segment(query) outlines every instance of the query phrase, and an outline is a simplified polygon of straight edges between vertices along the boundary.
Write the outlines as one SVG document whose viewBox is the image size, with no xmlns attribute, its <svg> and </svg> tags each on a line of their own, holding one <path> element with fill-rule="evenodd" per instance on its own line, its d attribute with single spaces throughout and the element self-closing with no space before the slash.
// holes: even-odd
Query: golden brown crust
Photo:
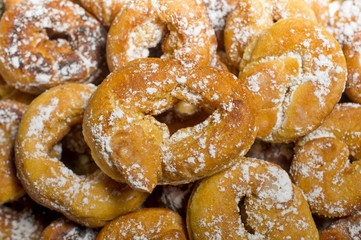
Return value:
<svg viewBox="0 0 361 240">
<path fill-rule="evenodd" d="M 225 47 L 228 58 L 233 65 L 235 67 L 239 69 L 241 61 L 247 46 L 265 30 L 273 25 L 275 21 L 277 21 L 288 18 L 304 18 L 316 21 L 314 13 L 308 5 L 302 0 L 241 0 L 233 11 L 229 15 L 225 29 Z"/>
<path fill-rule="evenodd" d="M 138 0 L 127 3 L 116 17 L 108 33 L 107 46 L 107 63 L 111 71 L 118 67 L 122 67 L 132 60 L 140 58 L 146 58 L 149 54 L 148 48 L 154 48 L 164 38 L 162 45 L 163 58 L 174 58 L 180 60 L 186 64 L 190 64 L 195 63 L 204 66 L 210 65 L 214 67 L 217 63 L 216 52 L 216 39 L 204 6 L 201 1 L 189 0 L 185 2 L 181 0 L 150 0 L 142 1 Z"/>
<path fill-rule="evenodd" d="M 108 240 L 115 239 L 119 240 L 136 239 L 172 240 L 186 240 L 186 229 L 182 218 L 177 213 L 167 209 L 157 208 L 149 208 L 147 209 L 142 209 L 122 216 L 114 220 L 105 226 L 100 232 L 97 237 L 97 240 Z"/>
<path fill-rule="evenodd" d="M 187 226 L 190 239 L 198 240 L 205 239 L 210 239 L 210 235 L 217 239 L 225 240 L 230 239 L 311 239 L 318 239 L 318 232 L 310 212 L 309 207 L 302 193 L 296 186 L 292 184 L 286 172 L 274 164 L 261 160 L 244 158 L 240 157 L 237 164 L 230 169 L 205 179 L 200 182 L 193 192 L 189 202 L 187 216 Z"/>
<path fill-rule="evenodd" d="M 323 27 L 310 20 L 296 18 L 281 20 L 265 31 L 247 48 L 241 64 L 242 70 L 239 77 L 252 94 L 252 98 L 256 108 L 256 121 L 259 128 L 258 137 L 266 141 L 275 142 L 290 142 L 310 132 L 321 124 L 322 120 L 328 115 L 339 100 L 343 91 L 346 78 L 346 64 L 344 56 L 338 43 Z"/>
<path fill-rule="evenodd" d="M 215 173 L 234 164 L 234 158 L 240 154 L 244 155 L 254 141 L 255 131 L 254 119 L 250 103 L 242 86 L 236 83 L 237 79 L 230 73 L 209 67 L 201 67 L 185 68 L 179 61 L 160 59 L 139 59 L 113 73 L 102 83 L 94 94 L 85 113 L 83 125 L 85 139 L 91 149 L 95 161 L 106 174 L 119 181 L 125 180 L 135 189 L 151 192 L 158 183 L 165 184 L 179 184 L 191 182 Z M 192 127 L 182 128 L 170 136 L 169 131 L 166 125 L 156 120 L 153 116 L 162 113 L 180 101 L 184 101 L 206 109 L 212 113 L 206 120 Z"/>
<path fill-rule="evenodd" d="M 331 18 L 329 24 L 329 30 L 335 37 L 341 45 L 343 49 L 347 64 L 348 75 L 347 76 L 346 92 L 349 98 L 354 102 L 361 103 L 361 33 L 361 15 L 359 14 L 361 11 L 361 2 L 352 0 L 341 1 L 343 2 L 337 12 Z"/>
<path fill-rule="evenodd" d="M 4 206 L 0 206 L 0 239 L 8 239 L 15 240 L 19 239 L 34 240 L 38 240 L 42 231 L 44 227 L 34 216 L 30 210 L 16 211 L 10 208 Z"/>
<path fill-rule="evenodd" d="M 291 167 L 291 176 L 295 183 L 303 190 L 310 205 L 312 212 L 322 216 L 331 217 L 337 217 L 348 216 L 361 208 L 361 187 L 359 179 L 361 178 L 361 162 L 359 160 L 361 156 L 361 124 L 360 120 L 361 108 L 360 104 L 339 104 L 325 120 L 323 124 L 313 132 L 303 138 L 298 144 Z M 349 157 L 351 157 L 355 160 L 351 163 Z"/>
<path fill-rule="evenodd" d="M 43 230 L 40 237 L 40 240 L 95 240 L 97 233 L 96 231 L 90 228 L 82 227 L 75 223 L 70 221 L 70 220 L 63 218 L 61 218 L 54 221 Z"/>
<path fill-rule="evenodd" d="M 13 149 L 15 141 L 16 134 L 22 117 L 25 111 L 26 106 L 17 102 L 11 101 L 6 101 L 2 100 L 0 103 L 0 205 L 6 202 L 12 201 L 17 199 L 25 194 L 25 193 L 16 175 L 15 165 L 13 153 Z"/>
<path fill-rule="evenodd" d="M 338 220 L 333 223 L 328 227 L 324 229 L 319 232 L 320 238 L 320 240 L 353 240 L 360 239 L 361 237 L 361 216 L 360 212 L 357 213 L 349 217 Z"/>
<path fill-rule="evenodd" d="M 137 192 L 124 185 L 114 182 L 98 170 L 90 175 L 78 176 L 59 161 L 55 149 L 57 144 L 72 126 L 81 122 L 84 110 L 89 98 L 95 89 L 94 85 L 78 84 L 65 84 L 51 89 L 37 97 L 29 106 L 20 125 L 16 143 L 16 164 L 19 176 L 28 194 L 37 202 L 51 209 L 59 211 L 72 220 L 85 225 L 93 227 L 103 226 L 109 221 L 118 216 L 127 212 L 138 208 L 146 198 L 147 194 Z"/>
<path fill-rule="evenodd" d="M 26 92 L 35 93 L 39 93 L 49 88 L 68 82 L 80 82 L 91 81 L 95 79 L 99 73 L 99 67 L 103 60 L 103 54 L 105 46 L 105 33 L 99 22 L 89 15 L 86 11 L 76 4 L 69 1 L 61 0 L 46 0 L 44 1 L 25 1 L 8 10 L 1 19 L 0 26 L 0 31 L 5 34 L 0 34 L 0 51 L 2 58 L 0 58 L 0 67 L 1 73 L 4 79 L 9 85 Z"/>
<path fill-rule="evenodd" d="M 99 20 L 105 27 L 109 27 L 114 19 L 126 2 L 130 1 L 128 0 L 80 0 L 81 5 L 85 8 L 91 13 L 99 19 Z"/>
</svg>

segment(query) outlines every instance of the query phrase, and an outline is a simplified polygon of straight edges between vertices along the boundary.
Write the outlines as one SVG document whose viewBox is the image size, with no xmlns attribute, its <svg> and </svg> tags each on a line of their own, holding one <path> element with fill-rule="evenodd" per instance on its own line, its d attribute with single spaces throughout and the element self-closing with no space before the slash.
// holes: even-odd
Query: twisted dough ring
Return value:
<svg viewBox="0 0 361 240">
<path fill-rule="evenodd" d="M 96 231 L 90 228 L 82 227 L 72 222 L 65 218 L 60 218 L 54 221 L 43 230 L 40 237 L 40 240 L 91 240 L 95 240 L 97 233 Z"/>
<path fill-rule="evenodd" d="M 254 141 L 255 133 L 254 119 L 249 102 L 241 85 L 233 83 L 237 79 L 228 72 L 209 67 L 202 67 L 186 68 L 179 61 L 160 59 L 139 59 L 113 73 L 102 83 L 94 94 L 85 113 L 83 125 L 85 139 L 91 149 L 95 161 L 106 174 L 119 181 L 125 180 L 132 187 L 139 190 L 151 192 L 157 184 L 179 184 L 191 182 L 219 171 L 233 164 L 235 156 L 246 153 Z M 194 126 L 180 129 L 171 136 L 166 125 L 156 120 L 153 116 L 162 113 L 180 101 L 184 101 L 213 112 L 205 121 Z"/>
<path fill-rule="evenodd" d="M 355 102 L 361 103 L 361 14 L 360 16 L 361 8 L 361 2 L 357 1 L 345 0 L 342 4 L 339 9 L 335 14 L 330 20 L 330 26 L 329 30 L 335 37 L 341 45 L 343 49 L 347 64 L 348 75 L 348 79 L 346 85 L 346 92 L 350 99 Z"/>
<path fill-rule="evenodd" d="M 100 232 L 97 237 L 97 240 L 108 240 L 115 239 L 119 240 L 136 239 L 173 240 L 186 240 L 186 229 L 184 225 L 183 220 L 177 213 L 168 209 L 156 208 L 151 208 L 147 209 L 142 209 L 122 216 L 114 220 L 105 226 Z"/>
<path fill-rule="evenodd" d="M 12 201 L 17 199 L 25 194 L 24 190 L 16 176 L 15 168 L 15 164 L 13 156 L 13 151 L 15 139 L 19 124 L 23 114 L 24 114 L 26 107 L 25 105 L 18 103 L 14 101 L 0 101 L 0 205 L 6 202 Z"/>
<path fill-rule="evenodd" d="M 29 106 L 23 118 L 19 128 L 16 144 L 16 165 L 20 179 L 27 193 L 37 202 L 51 209 L 61 212 L 70 219 L 76 222 L 93 227 L 103 226 L 108 221 L 120 215 L 137 208 L 145 199 L 147 194 L 136 192 L 125 185 L 114 182 L 99 170 L 89 175 L 79 176 L 74 173 L 58 160 L 53 148 L 69 130 L 71 126 L 81 122 L 84 109 L 90 96 L 96 88 L 92 85 L 78 84 L 66 84 L 51 89 L 36 98 Z"/>
<path fill-rule="evenodd" d="M 180 60 L 186 64 L 195 63 L 204 66 L 210 65 L 214 67 L 217 63 L 216 52 L 216 39 L 209 19 L 204 6 L 201 1 L 189 0 L 185 2 L 181 0 L 137 0 L 128 2 L 117 16 L 113 22 L 108 33 L 107 46 L 107 61 L 110 70 L 123 66 L 132 60 L 140 58 L 145 58 L 149 56 L 149 52 L 148 48 L 156 47 L 163 37 L 166 35 L 162 43 L 163 58 L 174 58 Z M 166 36 L 167 30 L 169 32 Z"/>
<path fill-rule="evenodd" d="M 103 61 L 103 53 L 105 46 L 105 33 L 100 23 L 86 12 L 79 6 L 69 1 L 61 0 L 47 0 L 43 1 L 25 1 L 8 10 L 1 19 L 0 24 L 0 31 L 5 34 L 0 34 L 0 67 L 1 73 L 4 79 L 9 85 L 26 92 L 35 93 L 39 93 L 47 89 L 66 82 L 82 82 L 95 80 L 100 71 L 100 66 Z"/>
<path fill-rule="evenodd" d="M 30 210 L 17 211 L 11 208 L 3 206 L 0 206 L 0 239 L 9 240 L 38 240 L 44 227 L 39 221 L 31 212 Z"/>
<path fill-rule="evenodd" d="M 293 141 L 298 137 L 306 135 L 320 125 L 321 121 L 328 115 L 339 100 L 343 91 L 346 79 L 346 63 L 341 48 L 335 39 L 321 26 L 309 20 L 299 18 L 281 20 L 265 31 L 247 48 L 242 63 L 242 70 L 239 77 L 250 91 L 256 106 L 256 121 L 259 127 L 258 137 L 266 141 L 277 142 L 288 142 Z"/>
<path fill-rule="evenodd" d="M 238 163 L 230 169 L 203 180 L 199 184 L 194 190 L 189 201 L 187 216 L 187 227 L 190 239 L 198 240 L 203 239 L 220 239 L 224 240 L 231 239 L 313 239 L 318 239 L 318 233 L 306 200 L 300 190 L 296 186 L 292 184 L 287 173 L 276 165 L 262 160 L 243 158 L 241 156 Z M 239 210 L 239 203 L 244 202 Z"/>
<path fill-rule="evenodd" d="M 303 190 L 310 205 L 312 212 L 327 217 L 335 217 L 348 216 L 361 208 L 361 185 L 359 179 L 361 179 L 361 161 L 355 161 L 350 164 L 349 156 L 356 160 L 361 159 L 361 121 L 359 117 L 361 113 L 361 106 L 357 104 L 341 104 L 336 106 L 332 112 L 326 119 L 322 125 L 299 142 L 291 166 L 291 176 L 296 184 Z"/>
<path fill-rule="evenodd" d="M 255 38 L 265 30 L 274 24 L 274 22 L 282 19 L 300 17 L 316 21 L 314 13 L 310 7 L 302 0 L 240 0 L 236 8 L 229 14 L 225 29 L 225 47 L 227 54 L 227 56 L 231 63 L 238 69 L 246 48 Z"/>
</svg>

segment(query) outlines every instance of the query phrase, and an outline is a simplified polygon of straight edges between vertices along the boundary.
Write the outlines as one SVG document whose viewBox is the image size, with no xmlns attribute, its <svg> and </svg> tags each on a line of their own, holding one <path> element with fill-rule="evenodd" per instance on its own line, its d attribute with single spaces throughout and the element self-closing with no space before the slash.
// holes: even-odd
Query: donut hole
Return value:
<svg viewBox="0 0 361 240">
<path fill-rule="evenodd" d="M 58 41 L 58 42 L 64 40 L 68 42 L 70 41 L 70 36 L 69 36 L 64 32 L 60 32 L 53 30 L 55 29 L 49 28 L 45 28 L 46 33 L 49 39 L 49 40 Z"/>
<path fill-rule="evenodd" d="M 349 158 L 350 163 L 352 163 L 357 161 L 360 160 L 355 157 L 351 155 L 353 154 L 351 154 L 350 153 Z"/>
<path fill-rule="evenodd" d="M 186 102 L 180 101 L 176 105 L 164 112 L 158 115 L 154 116 L 156 120 L 167 125 L 170 135 L 174 134 L 177 130 L 184 128 L 196 126 L 196 125 L 201 123 L 207 119 L 212 113 L 207 109 L 195 106 Z"/>
<path fill-rule="evenodd" d="M 73 126 L 67 135 L 63 138 L 61 142 L 53 147 L 53 150 L 62 163 L 68 168 L 72 170 L 75 174 L 80 175 L 84 175 L 91 174 L 97 170 L 98 168 L 92 158 L 90 154 L 90 150 L 85 141 L 82 134 L 82 130 L 81 123 Z"/>
<path fill-rule="evenodd" d="M 61 161 L 68 168 L 72 170 L 75 174 L 80 175 L 86 175 L 94 173 L 98 168 L 95 163 L 92 159 L 90 155 L 86 154 L 82 154 L 76 153 L 71 151 L 66 148 L 65 147 L 62 153 L 60 162 Z"/>
<path fill-rule="evenodd" d="M 162 43 L 162 41 L 161 41 L 154 47 L 152 47 L 148 48 L 149 54 L 148 58 L 160 58 L 163 54 L 162 47 L 161 49 Z"/>
<path fill-rule="evenodd" d="M 245 198 L 242 198 L 239 202 L 238 204 L 239 214 L 246 230 L 249 233 L 253 235 L 254 233 L 255 235 L 255 231 L 248 223 L 248 216 L 245 205 Z"/>
</svg>

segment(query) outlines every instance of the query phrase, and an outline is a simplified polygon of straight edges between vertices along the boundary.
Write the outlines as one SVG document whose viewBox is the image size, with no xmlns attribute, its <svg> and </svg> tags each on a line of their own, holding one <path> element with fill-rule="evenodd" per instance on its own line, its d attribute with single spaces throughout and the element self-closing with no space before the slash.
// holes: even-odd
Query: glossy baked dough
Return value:
<svg viewBox="0 0 361 240">
<path fill-rule="evenodd" d="M 85 139 L 91 149 L 93 157 L 100 168 L 109 176 L 119 181 L 125 180 L 133 188 L 144 191 L 151 192 L 157 184 L 184 184 L 211 175 L 234 164 L 236 156 L 243 155 L 247 152 L 254 140 L 256 132 L 251 104 L 247 97 L 247 93 L 240 84 L 236 84 L 237 78 L 228 72 L 209 67 L 198 67 L 188 68 L 183 66 L 178 60 L 155 59 L 140 59 L 132 62 L 125 67 L 111 73 L 98 88 L 91 99 L 85 113 L 83 125 Z M 209 112 L 210 116 L 196 126 L 181 128 L 171 135 L 167 125 L 156 120 L 154 116 L 161 114 L 174 106 L 181 100 L 192 104 Z"/>
</svg>

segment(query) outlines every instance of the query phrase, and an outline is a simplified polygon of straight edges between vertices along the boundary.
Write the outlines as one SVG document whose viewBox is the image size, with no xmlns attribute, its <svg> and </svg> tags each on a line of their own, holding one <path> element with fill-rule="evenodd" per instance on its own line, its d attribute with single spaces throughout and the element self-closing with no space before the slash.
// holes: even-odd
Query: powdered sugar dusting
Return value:
<svg viewBox="0 0 361 240">
<path fill-rule="evenodd" d="M 235 4 L 230 3 L 230 1 L 224 0 L 203 0 L 206 6 L 208 15 L 211 21 L 213 27 L 216 31 L 219 30 L 223 30 L 225 26 L 226 22 L 226 18 L 229 12 L 230 12 L 235 8 Z"/>
<path fill-rule="evenodd" d="M 297 236 L 313 239 L 316 237 L 317 231 L 310 213 L 305 214 L 303 207 L 306 203 L 301 192 L 293 186 L 287 173 L 275 165 L 261 160 L 254 159 L 240 158 L 238 163 L 228 170 L 220 174 L 213 176 L 206 180 L 201 182 L 198 187 L 194 191 L 189 204 L 189 225 L 191 228 L 191 237 L 195 238 L 216 239 L 224 239 L 228 238 L 235 239 L 273 239 L 275 235 L 280 239 L 293 239 Z M 207 193 L 207 201 L 202 200 L 203 195 Z M 289 230 L 290 226 L 294 228 L 294 232 Z M 240 214 L 235 214 L 235 212 L 240 212 Z M 247 230 L 251 228 L 252 232 Z"/>
<path fill-rule="evenodd" d="M 6 240 L 16 240 L 33 239 L 37 239 L 40 237 L 42 226 L 35 218 L 35 217 L 30 210 L 25 210 L 21 212 L 17 212 L 9 208 L 2 206 L 0 209 L 0 220 L 2 223 L 2 230 L 5 230 L 0 232 L 0 238 Z"/>
<path fill-rule="evenodd" d="M 83 82 L 87 80 L 90 81 L 100 73 L 98 69 L 102 57 L 100 57 L 105 45 L 105 39 L 103 30 L 99 23 L 91 17 L 79 6 L 69 1 L 57 0 L 59 1 L 39 1 L 31 0 L 16 6 L 11 13 L 15 16 L 13 21 L 7 14 L 2 21 L 12 24 L 12 32 L 1 38 L 5 38 L 9 45 L 1 47 L 4 55 L 0 60 L 8 74 L 22 74 L 15 83 L 16 87 L 28 91 L 39 91 L 54 85 L 68 81 L 76 81 Z M 43 48 L 49 48 L 46 53 L 43 53 L 42 45 L 49 46 Z M 32 80 L 23 82 L 22 78 L 28 78 Z M 53 37 L 61 34 L 65 35 L 65 37 Z"/>
</svg>

